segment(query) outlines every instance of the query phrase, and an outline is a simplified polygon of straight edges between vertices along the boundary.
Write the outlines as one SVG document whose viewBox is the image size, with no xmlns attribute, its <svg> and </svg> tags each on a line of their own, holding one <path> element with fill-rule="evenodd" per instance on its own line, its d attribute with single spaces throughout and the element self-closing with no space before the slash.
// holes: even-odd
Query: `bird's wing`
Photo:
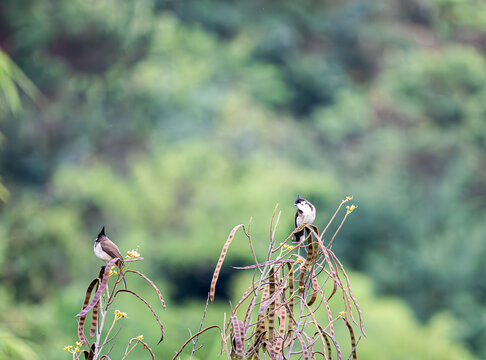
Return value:
<svg viewBox="0 0 486 360">
<path fill-rule="evenodd" d="M 298 219 L 301 214 L 301 211 L 299 210 L 298 209 L 295 215 L 295 227 L 297 227 L 301 225 L 301 223 L 298 223 Z"/>
<path fill-rule="evenodd" d="M 101 244 L 103 251 L 105 252 L 113 258 L 117 258 L 123 260 L 122 256 L 117 245 L 112 242 L 111 240 L 107 239 L 104 240 L 106 241 L 102 241 Z"/>
</svg>

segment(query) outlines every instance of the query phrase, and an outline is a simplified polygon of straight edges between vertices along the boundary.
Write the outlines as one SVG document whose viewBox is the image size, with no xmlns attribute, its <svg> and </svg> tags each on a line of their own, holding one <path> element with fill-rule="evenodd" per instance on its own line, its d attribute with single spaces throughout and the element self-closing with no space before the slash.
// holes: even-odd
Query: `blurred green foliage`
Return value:
<svg viewBox="0 0 486 360">
<path fill-rule="evenodd" d="M 9 331 L 5 329 L 0 329 L 0 360 L 6 360 L 10 359 L 27 360 L 29 359 L 34 360 L 39 359 L 35 350 L 29 343 L 20 339 L 15 336 Z"/>
<path fill-rule="evenodd" d="M 356 274 L 350 274 L 351 284 L 353 288 L 353 292 L 360 300 L 360 306 L 365 310 L 366 332 L 367 338 L 362 338 L 358 346 L 358 358 L 365 359 L 398 359 L 403 358 L 422 359 L 474 359 L 470 352 L 459 342 L 456 330 L 458 326 L 456 319 L 446 312 L 438 313 L 433 316 L 424 324 L 419 323 L 409 307 L 396 298 L 377 298 L 371 290 L 372 286 L 369 278 Z M 336 325 L 342 347 L 345 354 L 350 352 L 349 335 L 343 323 L 337 323 Z"/>
<path fill-rule="evenodd" d="M 354 194 L 360 205 L 336 242 L 333 250 L 351 267 L 367 273 L 380 295 L 399 295 L 413 310 L 413 314 L 398 300 L 381 299 L 364 300 L 370 336 L 361 343 L 363 355 L 375 359 L 390 354 L 427 359 L 444 357 L 448 342 L 455 341 L 448 354 L 467 359 L 466 345 L 480 358 L 486 357 L 485 219 L 486 193 L 486 7 L 475 0 L 382 0 L 310 1 L 230 2 L 207 0 L 190 3 L 181 1 L 3 0 L 0 5 L 0 176 L 11 197 L 0 206 L 0 307 L 1 341 L 19 343 L 18 350 L 33 346 L 40 358 L 66 358 L 61 347 L 73 342 L 75 322 L 86 284 L 98 271 L 99 262 L 92 254 L 92 241 L 103 224 L 124 253 L 140 244 L 145 270 L 169 299 L 162 321 L 168 324 L 167 338 L 175 337 L 157 350 L 159 356 L 169 357 L 188 334 L 186 328 L 197 329 L 212 270 L 224 240 L 234 224 L 251 222 L 256 251 L 265 251 L 270 217 L 277 202 L 282 210 L 278 235 L 285 237 L 292 228 L 294 210 L 291 205 L 297 193 L 311 200 L 318 208 L 318 225 L 323 226 L 343 196 Z M 246 241 L 235 241 L 228 256 L 231 263 L 246 263 L 251 260 Z M 207 319 L 221 322 L 222 304 Z M 0 187 L 0 199 L 6 199 L 6 190 Z M 134 303 L 127 303 L 127 309 L 139 309 Z M 221 295 L 229 294 L 228 280 Z"/>
</svg>

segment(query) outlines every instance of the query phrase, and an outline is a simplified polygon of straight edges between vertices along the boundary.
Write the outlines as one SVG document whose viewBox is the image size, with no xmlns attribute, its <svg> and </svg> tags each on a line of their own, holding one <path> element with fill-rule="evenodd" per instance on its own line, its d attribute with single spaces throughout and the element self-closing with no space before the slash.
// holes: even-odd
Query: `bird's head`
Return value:
<svg viewBox="0 0 486 360">
<path fill-rule="evenodd" d="M 299 204 L 304 203 L 307 201 L 299 196 L 301 195 L 298 195 L 296 200 L 295 201 L 294 206 L 298 206 Z"/>
<path fill-rule="evenodd" d="M 98 235 L 96 239 L 97 241 L 103 239 L 101 238 L 106 237 L 105 233 L 105 230 L 104 225 L 103 227 Z"/>
<path fill-rule="evenodd" d="M 309 205 L 309 203 L 306 199 L 302 199 L 299 195 L 295 201 L 294 206 L 298 206 L 296 207 L 300 210 L 303 210 L 305 208 Z"/>
</svg>

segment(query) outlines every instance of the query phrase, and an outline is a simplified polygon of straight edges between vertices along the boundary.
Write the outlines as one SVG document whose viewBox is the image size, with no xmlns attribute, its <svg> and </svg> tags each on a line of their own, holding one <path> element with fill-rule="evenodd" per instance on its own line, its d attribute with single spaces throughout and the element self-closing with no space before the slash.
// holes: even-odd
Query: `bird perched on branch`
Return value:
<svg viewBox="0 0 486 360">
<path fill-rule="evenodd" d="M 94 243 L 94 252 L 97 257 L 107 263 L 113 259 L 119 259 L 116 263 L 120 270 L 121 271 L 123 263 L 123 258 L 119 250 L 118 246 L 109 239 L 105 234 L 105 230 L 104 225 L 102 229 L 98 235 Z M 123 275 L 123 280 L 125 284 L 126 289 L 126 281 Z"/>
<path fill-rule="evenodd" d="M 293 206 L 297 206 L 297 211 L 295 217 L 295 224 L 296 228 L 297 228 L 304 223 L 307 224 L 311 224 L 314 222 L 316 215 L 316 210 L 314 206 L 308 200 L 301 198 L 299 194 Z M 293 235 L 292 242 L 300 242 L 305 240 L 305 230 L 304 228 Z"/>
</svg>

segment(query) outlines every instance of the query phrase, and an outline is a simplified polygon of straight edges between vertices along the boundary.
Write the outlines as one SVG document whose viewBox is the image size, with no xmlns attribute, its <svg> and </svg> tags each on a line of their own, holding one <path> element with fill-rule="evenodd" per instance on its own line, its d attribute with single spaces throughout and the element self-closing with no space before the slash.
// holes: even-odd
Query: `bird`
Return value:
<svg viewBox="0 0 486 360">
<path fill-rule="evenodd" d="M 316 210 L 314 206 L 307 200 L 302 198 L 298 195 L 293 206 L 297 206 L 297 211 L 295 217 L 295 227 L 297 228 L 303 224 L 303 223 L 307 224 L 311 224 L 314 222 L 316 215 Z M 292 238 L 292 242 L 300 242 L 305 240 L 305 229 L 303 229 L 294 234 Z"/>
<path fill-rule="evenodd" d="M 94 245 L 94 252 L 97 257 L 107 263 L 116 258 L 120 260 L 116 262 L 117 266 L 121 269 L 123 264 L 123 258 L 117 245 L 108 238 L 105 233 L 105 228 L 104 225 L 102 229 L 95 240 Z M 126 281 L 123 275 L 123 279 L 126 288 Z"/>
</svg>

